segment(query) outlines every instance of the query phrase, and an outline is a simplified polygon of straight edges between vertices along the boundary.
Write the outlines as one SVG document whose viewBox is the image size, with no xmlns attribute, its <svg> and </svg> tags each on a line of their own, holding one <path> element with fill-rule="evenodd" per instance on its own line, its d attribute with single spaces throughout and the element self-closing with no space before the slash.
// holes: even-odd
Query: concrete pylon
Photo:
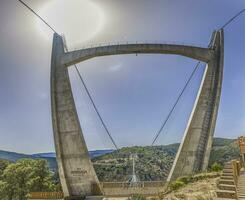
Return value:
<svg viewBox="0 0 245 200">
<path fill-rule="evenodd" d="M 53 129 L 56 152 L 58 166 L 60 179 L 64 195 L 68 199 L 81 199 L 82 196 L 93 195 L 101 195 L 102 193 L 99 184 L 99 182 L 90 159 L 86 144 L 82 132 L 76 110 L 71 89 L 68 71 L 68 68 L 64 65 L 60 63 L 62 55 L 64 54 L 64 48 L 62 38 L 58 35 L 54 33 L 51 66 L 51 89 L 52 115 Z"/>
<path fill-rule="evenodd" d="M 223 71 L 224 47 L 224 37 L 223 30 L 219 30 L 214 32 L 210 43 L 209 48 L 214 50 L 214 53 L 210 60 L 207 64 L 199 90 L 194 106 L 181 143 L 179 148 L 174 162 L 172 168 L 168 177 L 168 181 L 173 180 L 181 176 L 188 175 L 193 174 L 191 173 L 207 169 L 212 145 L 214 131 L 218 112 L 218 108 L 220 100 Z"/>
<path fill-rule="evenodd" d="M 64 47 L 62 37 L 55 33 L 53 37 L 53 44 L 51 66 L 51 95 L 52 117 L 55 146 L 60 179 L 65 197 L 72 198 L 91 195 L 100 195 L 103 193 L 91 162 L 79 122 L 75 106 L 69 79 L 67 67 L 72 65 L 94 57 L 121 54 L 137 54 L 141 53 L 160 54 L 172 54 L 179 55 L 202 61 L 207 63 L 206 69 L 192 113 L 171 171 L 167 180 L 172 180 L 183 175 L 187 175 L 199 170 L 206 169 L 208 163 L 219 103 L 221 88 L 223 65 L 223 30 L 214 31 L 210 46 L 206 48 L 182 45 L 162 44 L 123 44 L 104 46 L 78 50 L 69 52 L 64 52 Z"/>
</svg>

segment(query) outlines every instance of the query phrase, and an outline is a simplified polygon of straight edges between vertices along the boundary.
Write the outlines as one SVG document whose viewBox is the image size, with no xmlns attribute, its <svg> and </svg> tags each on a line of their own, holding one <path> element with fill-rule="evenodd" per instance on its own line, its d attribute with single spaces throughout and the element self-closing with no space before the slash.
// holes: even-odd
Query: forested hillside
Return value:
<svg viewBox="0 0 245 200">
<path fill-rule="evenodd" d="M 165 180 L 169 172 L 175 157 L 179 144 L 174 144 L 150 147 L 152 146 L 141 147 L 143 146 L 125 147 L 117 151 L 107 150 L 101 150 L 90 152 L 95 169 L 98 176 L 101 181 L 127 181 L 132 173 L 132 159 L 129 158 L 131 154 L 137 154 L 136 163 L 136 172 L 141 181 L 160 180 Z M 234 158 L 239 158 L 239 150 L 235 140 L 231 139 L 219 138 L 214 138 L 213 145 L 210 158 L 210 166 L 216 162 L 222 165 L 226 162 Z M 49 168 L 53 171 L 57 171 L 57 166 L 56 161 L 53 153 L 49 153 L 48 155 L 53 155 L 48 157 L 47 158 L 47 154 L 41 154 L 28 155 L 15 153 L 4 151 L 0 151 L 0 158 L 14 162 L 22 158 L 43 159 L 48 160 Z"/>
</svg>

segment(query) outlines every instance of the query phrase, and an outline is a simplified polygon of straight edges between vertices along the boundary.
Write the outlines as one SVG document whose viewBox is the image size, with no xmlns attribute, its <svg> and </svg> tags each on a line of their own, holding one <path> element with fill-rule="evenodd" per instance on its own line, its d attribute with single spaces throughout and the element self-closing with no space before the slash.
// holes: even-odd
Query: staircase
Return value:
<svg viewBox="0 0 245 200">
<path fill-rule="evenodd" d="M 235 161 L 233 161 L 226 163 L 219 181 L 218 185 L 218 189 L 216 192 L 218 198 L 216 198 L 221 200 L 230 199 L 238 199 L 237 187 L 239 171 L 240 171 L 240 163 L 234 160 Z M 245 172 L 244 174 L 244 186 L 245 186 Z M 244 193 L 244 198 L 245 196 L 245 192 Z M 245 187 L 244 187 L 244 191 L 245 191 Z M 245 200 L 245 198 L 243 199 Z"/>
<path fill-rule="evenodd" d="M 245 171 L 243 167 L 240 172 L 240 175 L 238 179 L 237 190 L 237 195 L 239 200 L 245 200 Z"/>
</svg>

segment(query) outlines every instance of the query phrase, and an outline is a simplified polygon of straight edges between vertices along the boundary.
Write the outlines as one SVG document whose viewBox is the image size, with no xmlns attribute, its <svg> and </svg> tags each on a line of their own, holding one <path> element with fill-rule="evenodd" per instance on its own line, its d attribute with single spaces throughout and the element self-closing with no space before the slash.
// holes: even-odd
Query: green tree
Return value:
<svg viewBox="0 0 245 200">
<path fill-rule="evenodd" d="M 0 159 L 0 179 L 1 181 L 1 177 L 3 173 L 3 172 L 10 163 L 9 161 Z"/>
<path fill-rule="evenodd" d="M 32 166 L 32 170 L 30 175 L 31 179 L 29 180 L 30 190 L 34 192 L 37 191 L 51 191 L 55 190 L 55 186 L 53 180 L 54 173 L 53 175 L 49 170 L 46 160 L 35 160 L 35 161 Z"/>
<path fill-rule="evenodd" d="M 7 183 L 0 180 L 0 199 L 3 200 L 8 200 L 7 197 L 7 193 L 6 186 L 7 188 Z"/>
<path fill-rule="evenodd" d="M 3 194 L 5 194 L 7 200 L 26 200 L 26 196 L 29 192 L 34 191 L 52 191 L 55 189 L 55 185 L 52 179 L 52 174 L 48 168 L 47 161 L 43 160 L 24 159 L 17 162 L 8 165 L 3 172 L 2 176 L 2 180 L 1 187 Z"/>
</svg>

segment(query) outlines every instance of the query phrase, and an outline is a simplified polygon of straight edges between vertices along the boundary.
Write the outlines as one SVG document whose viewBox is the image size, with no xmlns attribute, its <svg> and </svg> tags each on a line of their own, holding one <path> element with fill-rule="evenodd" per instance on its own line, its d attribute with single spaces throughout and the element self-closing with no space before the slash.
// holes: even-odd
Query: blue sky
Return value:
<svg viewBox="0 0 245 200">
<path fill-rule="evenodd" d="M 232 1 L 228 0 L 187 0 L 183 1 L 171 0 L 91 0 L 62 1 L 52 0 L 25 0 L 28 4 L 38 12 L 57 29 L 59 33 L 64 33 L 67 39 L 68 46 L 72 49 L 94 44 L 133 41 L 163 42 L 184 43 L 199 46 L 207 46 L 213 30 L 218 28 L 236 13 L 245 7 L 245 2 L 241 0 Z M 16 1 L 1 0 L 0 5 L 0 95 L 0 149 L 29 153 L 54 151 L 50 107 L 50 60 L 52 44 L 52 33 L 42 24 L 38 22 L 36 17 Z M 97 106 L 118 146 L 149 145 L 166 116 L 193 69 L 197 61 L 185 57 L 169 55 L 149 55 L 124 55 L 100 57 L 85 61 L 78 65 Z M 234 138 L 245 133 L 245 82 L 244 77 L 245 67 L 245 13 L 225 29 L 225 54 L 223 88 L 216 129 L 215 136 Z M 104 149 L 113 147 L 98 119 L 72 66 L 69 70 L 75 100 L 81 123 L 89 149 Z M 180 141 L 197 92 L 205 65 L 201 65 L 183 96 L 173 115 L 158 140 L 156 144 L 166 144 Z"/>
</svg>

